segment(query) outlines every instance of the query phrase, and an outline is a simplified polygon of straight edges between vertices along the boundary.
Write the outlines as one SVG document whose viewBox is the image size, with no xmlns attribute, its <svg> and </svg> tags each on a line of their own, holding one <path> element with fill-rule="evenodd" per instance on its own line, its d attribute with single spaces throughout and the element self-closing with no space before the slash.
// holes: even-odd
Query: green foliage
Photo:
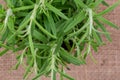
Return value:
<svg viewBox="0 0 120 80">
<path fill-rule="evenodd" d="M 68 68 L 68 64 L 81 65 L 86 64 L 85 60 L 87 56 L 89 54 L 94 62 L 94 59 L 92 55 L 91 50 L 93 47 L 93 50 L 97 51 L 99 46 L 101 46 L 105 43 L 102 39 L 101 34 L 105 35 L 108 40 L 111 41 L 110 35 L 105 26 L 104 25 L 106 24 L 114 28 L 118 29 L 119 27 L 103 17 L 103 15 L 111 11 L 117 6 L 119 5 L 120 1 L 117 2 L 111 6 L 105 1 L 103 0 L 5 0 L 7 8 L 8 9 L 3 9 L 5 8 L 0 5 L 0 47 L 5 48 L 0 52 L 0 56 L 4 55 L 5 54 L 9 51 L 13 51 L 14 54 L 15 52 L 18 56 L 16 57 L 18 61 L 15 67 L 17 69 L 20 65 L 24 65 L 26 70 L 25 72 L 24 79 L 27 79 L 28 75 L 33 72 L 37 75 L 32 79 L 35 80 L 39 78 L 44 75 L 48 77 L 50 76 L 52 80 L 56 80 L 56 73 L 59 73 L 60 75 L 61 80 L 65 78 L 69 79 L 70 80 L 74 80 L 74 79 L 67 75 L 65 72 L 64 68 Z M 97 9 L 99 9 L 99 4 L 103 4 L 103 6 L 107 6 L 107 9 L 103 10 L 104 11 L 98 12 Z M 20 50 L 21 54 L 17 54 Z"/>
</svg>

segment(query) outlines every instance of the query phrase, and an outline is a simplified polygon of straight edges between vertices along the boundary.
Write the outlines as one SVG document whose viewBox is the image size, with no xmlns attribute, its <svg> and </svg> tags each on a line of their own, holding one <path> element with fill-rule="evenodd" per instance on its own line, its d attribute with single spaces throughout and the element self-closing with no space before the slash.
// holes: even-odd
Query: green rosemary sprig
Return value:
<svg viewBox="0 0 120 80">
<path fill-rule="evenodd" d="M 5 49 L 3 49 L 0 53 L 0 57 L 1 56 L 5 54 L 9 51 L 11 50 L 19 56 L 16 57 L 18 61 L 15 67 L 17 69 L 20 65 L 24 65 L 26 70 L 23 78 L 26 79 L 29 77 L 29 73 L 35 72 L 34 73 L 35 75 L 32 80 L 35 80 L 39 78 L 44 75 L 48 77 L 50 76 L 52 80 L 56 80 L 56 74 L 59 73 L 61 78 L 59 79 L 64 80 L 62 79 L 66 78 L 70 80 L 75 80 L 69 76 L 65 72 L 64 68 L 68 68 L 68 64 L 81 65 L 86 64 L 85 58 L 86 60 L 87 55 L 91 55 L 90 56 L 94 62 L 94 59 L 91 52 L 92 48 L 96 51 L 97 51 L 99 46 L 101 46 L 105 43 L 102 39 L 101 34 L 105 35 L 108 40 L 111 41 L 110 34 L 106 29 L 107 28 L 103 25 L 106 24 L 114 28 L 118 29 L 119 27 L 103 17 L 106 14 L 111 11 L 120 4 L 120 0 L 111 6 L 105 1 L 103 0 L 5 0 L 7 8 L 0 6 L 0 47 Z M 103 4 L 103 6 L 107 6 L 107 8 L 99 13 L 97 10 L 98 9 L 100 4 Z M 17 54 L 20 50 L 21 54 Z"/>
</svg>

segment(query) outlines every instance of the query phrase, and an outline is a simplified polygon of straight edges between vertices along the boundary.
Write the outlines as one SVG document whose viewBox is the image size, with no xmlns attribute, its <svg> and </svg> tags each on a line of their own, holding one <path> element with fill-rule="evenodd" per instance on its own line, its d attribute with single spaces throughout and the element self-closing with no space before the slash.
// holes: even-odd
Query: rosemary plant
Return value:
<svg viewBox="0 0 120 80">
<path fill-rule="evenodd" d="M 35 75 L 32 80 L 35 80 L 39 78 L 44 75 L 47 77 L 51 77 L 51 80 L 56 80 L 56 73 L 60 74 L 60 79 L 62 80 L 66 78 L 70 80 L 74 80 L 73 78 L 66 74 L 64 68 L 68 68 L 68 64 L 73 63 L 71 64 L 78 65 L 82 65 L 86 63 L 85 59 L 86 59 L 87 55 L 91 55 L 92 58 L 91 48 L 95 51 L 97 51 L 99 46 L 103 46 L 104 42 L 101 37 L 101 35 L 105 35 L 108 40 L 111 41 L 110 34 L 106 29 L 105 25 L 103 24 L 106 24 L 114 28 L 118 29 L 118 27 L 114 24 L 102 16 L 111 11 L 117 6 L 119 5 L 120 1 L 120 0 L 111 6 L 107 5 L 109 4 L 103 0 L 5 0 L 7 8 L 0 6 L 0 44 L 1 48 L 4 48 L 0 52 L 0 56 L 4 55 L 5 54 L 9 51 L 14 51 L 12 52 L 17 54 L 17 56 L 16 57 L 18 61 L 15 67 L 17 69 L 20 65 L 24 65 L 25 70 L 26 70 L 23 78 L 26 79 L 31 72 L 34 72 Z M 102 5 L 107 7 L 106 9 L 98 13 L 99 5 Z"/>
</svg>

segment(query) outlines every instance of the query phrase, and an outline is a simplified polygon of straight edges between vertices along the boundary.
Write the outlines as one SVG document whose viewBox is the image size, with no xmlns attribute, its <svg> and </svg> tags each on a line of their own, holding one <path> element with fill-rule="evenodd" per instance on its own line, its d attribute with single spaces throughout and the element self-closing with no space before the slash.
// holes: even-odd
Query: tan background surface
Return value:
<svg viewBox="0 0 120 80">
<path fill-rule="evenodd" d="M 75 77 L 76 80 L 120 80 L 120 30 L 116 30 L 112 28 L 108 27 L 107 26 L 108 30 L 112 32 L 111 36 L 113 39 L 113 41 L 114 42 L 110 43 L 107 42 L 106 46 L 100 48 L 98 52 L 98 54 L 94 54 L 95 57 L 98 63 L 96 64 L 93 63 L 90 58 L 87 58 L 87 65 L 83 65 L 78 67 L 76 66 L 71 65 L 71 69 L 70 71 L 66 71 L 72 76 Z M 18 70 L 10 70 L 12 66 L 16 63 L 16 60 L 14 54 L 9 53 L 1 57 L 0 58 L 0 80 L 23 80 L 22 77 L 22 76 L 24 72 L 24 71 L 21 66 Z M 111 13 L 109 13 L 109 14 L 104 17 L 106 17 L 110 20 L 116 24 L 120 26 L 120 6 L 118 7 Z M 118 0 L 105 0 L 107 1 L 111 4 L 115 2 L 116 1 Z M 48 79 L 41 79 L 44 80 L 50 80 Z M 4 0 L 0 0 L 0 4 L 2 1 Z M 103 8 L 104 10 L 104 7 Z"/>
</svg>

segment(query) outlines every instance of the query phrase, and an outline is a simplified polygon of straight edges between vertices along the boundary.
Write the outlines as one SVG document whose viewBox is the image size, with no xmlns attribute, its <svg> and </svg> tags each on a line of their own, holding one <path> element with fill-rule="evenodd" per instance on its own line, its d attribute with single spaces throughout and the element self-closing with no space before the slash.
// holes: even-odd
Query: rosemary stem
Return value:
<svg viewBox="0 0 120 80">
<path fill-rule="evenodd" d="M 91 39 L 93 26 L 93 16 L 92 9 L 89 8 L 88 10 L 89 14 L 89 18 L 90 22 L 89 20 L 90 25 L 89 30 L 89 37 L 88 40 L 89 38 L 88 49 L 88 53 L 87 51 L 88 55 L 91 51 Z"/>
<path fill-rule="evenodd" d="M 51 80 L 54 80 L 55 76 L 55 56 L 56 58 L 55 53 L 54 55 L 56 44 L 51 50 L 52 55 L 51 60 Z"/>
</svg>

